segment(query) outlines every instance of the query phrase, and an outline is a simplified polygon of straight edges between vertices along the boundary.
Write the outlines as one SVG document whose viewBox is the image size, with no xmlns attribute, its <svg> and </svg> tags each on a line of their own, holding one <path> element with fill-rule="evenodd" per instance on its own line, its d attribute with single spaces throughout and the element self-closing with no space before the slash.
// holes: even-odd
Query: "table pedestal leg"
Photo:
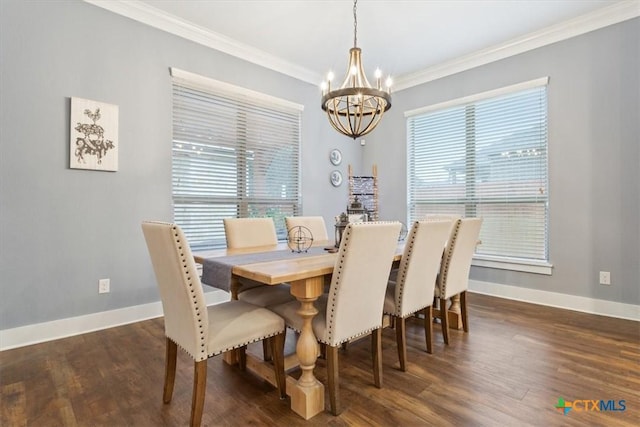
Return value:
<svg viewBox="0 0 640 427">
<path fill-rule="evenodd" d="M 459 294 L 451 298 L 451 304 L 448 310 L 449 329 L 462 329 L 462 320 L 460 306 L 460 299 Z M 433 308 L 433 314 L 434 320 L 440 318 L 440 308 Z"/>
<path fill-rule="evenodd" d="M 317 358 L 319 347 L 312 329 L 312 319 L 318 313 L 313 303 L 322 294 L 324 281 L 323 277 L 319 277 L 291 282 L 291 293 L 297 298 L 301 305 L 298 313 L 303 320 L 303 326 L 296 347 L 296 352 L 302 373 L 299 379 L 287 378 L 287 394 L 291 397 L 291 409 L 304 418 L 309 419 L 318 413 L 324 410 L 324 386 L 315 377 L 313 372 Z"/>
<path fill-rule="evenodd" d="M 462 329 L 462 322 L 460 300 L 460 294 L 451 297 L 451 304 L 448 311 L 449 316 L 449 325 L 451 329 Z"/>
</svg>

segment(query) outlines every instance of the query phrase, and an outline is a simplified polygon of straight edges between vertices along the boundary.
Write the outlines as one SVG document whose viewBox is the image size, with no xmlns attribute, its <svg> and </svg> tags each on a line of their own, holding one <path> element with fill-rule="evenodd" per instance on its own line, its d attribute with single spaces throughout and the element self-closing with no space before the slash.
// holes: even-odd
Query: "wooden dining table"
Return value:
<svg viewBox="0 0 640 427">
<path fill-rule="evenodd" d="M 325 282 L 332 276 L 337 254 L 325 251 L 317 255 L 272 261 L 233 265 L 230 287 L 233 299 L 236 297 L 240 278 L 250 279 L 266 285 L 276 285 L 287 282 L 291 285 L 290 292 L 300 303 L 298 314 L 303 320 L 303 326 L 296 345 L 296 356 L 302 373 L 298 379 L 287 376 L 287 393 L 290 397 L 292 410 L 305 419 L 309 419 L 325 409 L 323 384 L 316 379 L 314 370 L 319 352 L 319 347 L 312 328 L 312 319 L 318 312 L 313 303 L 323 294 Z M 238 249 L 221 249 L 194 253 L 195 262 L 202 263 L 208 258 L 230 256 L 241 254 L 257 254 L 264 252 L 287 249 L 286 243 L 277 245 Z M 403 245 L 399 245 L 395 257 L 396 261 L 401 259 Z M 321 242 L 316 244 L 327 246 L 330 242 Z"/>
</svg>

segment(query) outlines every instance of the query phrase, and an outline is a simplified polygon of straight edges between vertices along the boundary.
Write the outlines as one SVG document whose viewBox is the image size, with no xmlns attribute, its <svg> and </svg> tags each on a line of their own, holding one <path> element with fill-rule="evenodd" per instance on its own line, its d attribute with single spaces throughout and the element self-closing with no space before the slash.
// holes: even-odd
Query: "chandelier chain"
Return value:
<svg viewBox="0 0 640 427">
<path fill-rule="evenodd" d="M 354 20 L 354 47 L 357 47 L 357 16 L 356 12 L 357 0 L 354 0 L 353 12 Z"/>
</svg>

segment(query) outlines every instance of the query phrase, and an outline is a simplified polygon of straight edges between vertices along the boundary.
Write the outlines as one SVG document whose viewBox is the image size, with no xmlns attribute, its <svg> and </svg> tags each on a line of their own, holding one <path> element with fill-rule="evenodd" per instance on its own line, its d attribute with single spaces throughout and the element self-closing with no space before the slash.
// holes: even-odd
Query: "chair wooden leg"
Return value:
<svg viewBox="0 0 640 427">
<path fill-rule="evenodd" d="M 271 361 L 272 359 L 272 355 L 270 346 L 267 341 L 268 340 L 263 340 L 262 345 L 263 343 L 263 360 L 266 361 Z"/>
<path fill-rule="evenodd" d="M 463 325 L 463 329 L 465 333 L 469 332 L 468 318 L 467 311 L 467 291 L 464 291 L 460 293 L 461 315 Z"/>
<path fill-rule="evenodd" d="M 444 341 L 448 346 L 449 342 L 449 337 L 448 316 L 447 299 L 441 297 L 439 307 L 440 305 L 440 314 L 443 336 Z"/>
<path fill-rule="evenodd" d="M 397 349 L 400 367 L 400 371 L 406 371 L 406 359 L 407 355 L 406 342 L 406 319 L 399 317 L 393 317 L 394 320 L 396 332 Z"/>
<path fill-rule="evenodd" d="M 286 399 L 286 380 L 284 368 L 284 355 L 285 333 L 284 332 L 269 339 L 271 346 L 271 353 L 273 356 L 273 361 L 276 380 L 279 392 L 280 399 Z"/>
<path fill-rule="evenodd" d="M 194 367 L 194 382 L 192 400 L 190 427 L 199 427 L 201 423 L 205 397 L 207 370 L 207 359 L 203 360 L 204 361 L 195 362 Z"/>
<path fill-rule="evenodd" d="M 339 391 L 339 376 L 338 372 L 339 368 L 338 363 L 338 347 L 333 347 L 326 345 L 327 364 L 328 386 L 329 390 L 331 413 L 336 416 L 340 414 L 341 410 Z"/>
<path fill-rule="evenodd" d="M 238 360 L 238 364 L 241 371 L 246 371 L 246 346 L 244 346 L 237 349 Z"/>
<path fill-rule="evenodd" d="M 381 389 L 382 385 L 382 327 L 372 331 L 372 357 L 373 361 L 374 381 L 376 387 Z"/>
<path fill-rule="evenodd" d="M 425 308 L 424 313 L 425 317 L 424 322 L 425 336 L 427 352 L 431 354 L 432 353 L 433 339 L 432 334 L 433 336 L 433 320 L 432 322 L 433 314 L 433 306 L 428 306 L 430 307 Z"/>
<path fill-rule="evenodd" d="M 177 344 L 168 338 L 166 338 L 166 350 L 165 373 L 163 397 L 163 403 L 170 403 L 172 396 L 175 380 L 176 369 L 177 353 Z"/>
</svg>

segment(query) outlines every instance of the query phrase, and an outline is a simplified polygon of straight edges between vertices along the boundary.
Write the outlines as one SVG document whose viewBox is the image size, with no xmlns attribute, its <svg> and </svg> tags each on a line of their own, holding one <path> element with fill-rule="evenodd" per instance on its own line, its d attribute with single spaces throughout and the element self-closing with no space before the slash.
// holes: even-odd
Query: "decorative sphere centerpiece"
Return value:
<svg viewBox="0 0 640 427">
<path fill-rule="evenodd" d="M 292 252 L 302 253 L 300 252 L 307 252 L 312 245 L 313 241 L 313 237 L 311 231 L 307 227 L 303 226 L 294 226 L 288 230 L 287 240 L 288 246 Z"/>
</svg>

